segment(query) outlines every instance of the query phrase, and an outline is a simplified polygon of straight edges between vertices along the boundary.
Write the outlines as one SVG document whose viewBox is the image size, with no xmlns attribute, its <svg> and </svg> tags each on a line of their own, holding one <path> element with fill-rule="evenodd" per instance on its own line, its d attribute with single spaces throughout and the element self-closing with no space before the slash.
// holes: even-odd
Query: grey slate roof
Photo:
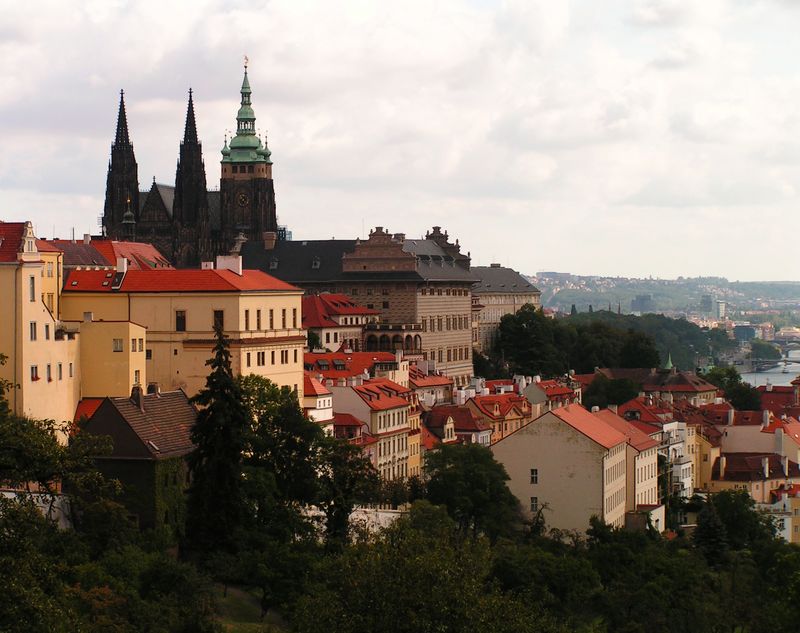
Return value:
<svg viewBox="0 0 800 633">
<path fill-rule="evenodd" d="M 175 187 L 158 183 L 157 182 L 156 188 L 161 197 L 162 200 L 169 216 L 172 218 L 175 193 Z"/>
<path fill-rule="evenodd" d="M 478 266 L 471 269 L 472 275 L 479 280 L 473 287 L 473 292 L 477 294 L 504 293 L 540 293 L 539 290 L 519 273 L 510 268 L 491 266 Z"/>
<path fill-rule="evenodd" d="M 259 269 L 273 276 L 293 284 L 337 282 L 373 280 L 386 281 L 411 281 L 417 283 L 424 281 L 461 281 L 472 282 L 476 279 L 469 271 L 458 265 L 436 244 L 429 240 L 407 240 L 403 250 L 410 252 L 420 251 L 424 253 L 418 260 L 417 271 L 346 272 L 342 271 L 342 256 L 355 250 L 357 240 L 309 240 L 305 241 L 278 241 L 272 250 L 265 250 L 261 242 L 248 242 L 242 245 L 243 267 Z M 278 266 L 271 267 L 273 260 Z M 409 244 L 416 241 L 417 247 Z"/>
<path fill-rule="evenodd" d="M 63 266 L 67 267 L 88 266 L 111 266 L 115 264 L 110 262 L 91 244 L 86 244 L 82 242 L 72 242 L 69 240 L 52 241 L 64 253 L 63 258 Z"/>
</svg>

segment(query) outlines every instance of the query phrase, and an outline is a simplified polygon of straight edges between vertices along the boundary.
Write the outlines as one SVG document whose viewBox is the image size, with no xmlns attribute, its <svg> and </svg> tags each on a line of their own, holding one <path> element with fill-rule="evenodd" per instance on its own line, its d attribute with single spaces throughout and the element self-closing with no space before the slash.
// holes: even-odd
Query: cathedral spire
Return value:
<svg viewBox="0 0 800 633">
<path fill-rule="evenodd" d="M 191 88 L 189 90 L 189 97 L 188 101 L 184 137 L 183 142 L 186 143 L 190 142 L 193 143 L 197 143 L 198 139 L 193 101 L 193 92 Z"/>
<path fill-rule="evenodd" d="M 120 90 L 120 97 L 117 126 L 116 131 L 115 144 L 120 145 L 128 145 L 130 144 L 125 106 L 124 97 L 124 90 Z"/>
</svg>

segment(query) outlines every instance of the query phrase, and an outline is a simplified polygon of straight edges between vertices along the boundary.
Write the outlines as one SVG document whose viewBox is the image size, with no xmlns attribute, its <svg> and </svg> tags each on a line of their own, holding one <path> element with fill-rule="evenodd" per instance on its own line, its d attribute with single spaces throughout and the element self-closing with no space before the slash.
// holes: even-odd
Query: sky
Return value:
<svg viewBox="0 0 800 633">
<path fill-rule="evenodd" d="M 235 129 L 244 54 L 248 56 L 256 123 L 272 151 L 278 215 L 298 239 L 364 238 L 375 225 L 416 237 L 439 224 L 470 253 L 476 266 L 497 262 L 529 275 L 541 270 L 617 276 L 660 277 L 719 275 L 733 280 L 800 279 L 800 259 L 790 235 L 800 235 L 800 37 L 800 0 L 442 0 L 436 1 L 193 0 L 189 2 L 100 0 L 23 2 L 0 0 L 0 220 L 32 220 L 39 236 L 97 233 L 120 90 L 124 90 L 142 190 L 153 180 L 173 185 L 189 87 L 193 89 L 209 187 L 218 186 L 220 150 L 226 130 Z"/>
</svg>

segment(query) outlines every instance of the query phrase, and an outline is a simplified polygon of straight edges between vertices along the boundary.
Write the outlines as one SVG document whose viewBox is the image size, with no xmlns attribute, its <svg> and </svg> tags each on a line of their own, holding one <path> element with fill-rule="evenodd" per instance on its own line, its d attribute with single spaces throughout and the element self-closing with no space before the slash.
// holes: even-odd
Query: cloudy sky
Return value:
<svg viewBox="0 0 800 633">
<path fill-rule="evenodd" d="M 209 186 L 219 183 L 219 152 L 225 131 L 234 128 L 243 55 L 248 54 L 257 126 L 268 135 L 273 154 L 279 221 L 291 228 L 296 239 L 351 238 L 376 225 L 418 236 L 432 225 L 443 225 L 481 265 L 496 261 L 530 274 L 542 270 L 629 276 L 723 275 L 731 279 L 800 279 L 800 255 L 791 236 L 800 236 L 800 0 L 466 0 L 456 1 L 194 0 L 190 2 L 87 0 L 81 2 L 0 0 L 0 220 L 32 219 L 40 235 L 97 232 L 120 87 L 126 91 L 129 124 L 143 189 L 153 180 L 173 184 L 188 87 L 193 88 Z"/>
</svg>

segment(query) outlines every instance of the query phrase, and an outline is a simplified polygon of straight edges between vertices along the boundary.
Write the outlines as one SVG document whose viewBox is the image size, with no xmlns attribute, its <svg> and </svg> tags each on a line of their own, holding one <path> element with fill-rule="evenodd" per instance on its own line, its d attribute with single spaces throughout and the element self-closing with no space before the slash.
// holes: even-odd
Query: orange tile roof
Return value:
<svg viewBox="0 0 800 633">
<path fill-rule="evenodd" d="M 36 244 L 37 250 L 41 252 L 55 252 L 59 253 L 63 251 L 60 249 L 53 245 L 48 241 L 36 238 Z"/>
<path fill-rule="evenodd" d="M 571 404 L 566 406 L 554 409 L 550 412 L 573 428 L 601 446 L 609 449 L 627 441 L 626 436 L 578 404 Z"/>
<path fill-rule="evenodd" d="M 419 388 L 441 386 L 448 386 L 453 385 L 453 378 L 436 374 L 426 374 L 415 365 L 411 365 L 409 368 L 409 381 L 415 388 Z"/>
<path fill-rule="evenodd" d="M 173 268 L 168 259 L 163 256 L 152 244 L 139 242 L 119 241 L 107 239 L 95 239 L 91 240 L 91 245 L 115 266 L 118 257 L 125 258 L 129 263 L 130 267 L 142 270 L 148 270 L 156 268 Z"/>
<path fill-rule="evenodd" d="M 331 395 L 331 392 L 314 376 L 309 371 L 304 371 L 304 389 L 303 391 L 304 395 L 311 395 L 320 396 Z"/>
<path fill-rule="evenodd" d="M 649 449 L 658 446 L 658 442 L 652 438 L 647 434 L 609 409 L 603 409 L 593 414 L 605 423 L 626 436 L 628 444 L 638 451 L 641 452 Z"/>
<path fill-rule="evenodd" d="M 388 380 L 384 379 L 379 380 L 371 380 L 359 386 L 351 387 L 372 410 L 378 411 L 382 411 L 409 406 L 409 402 L 396 394 L 410 391 L 409 390 Z"/>
<path fill-rule="evenodd" d="M 230 270 L 216 269 L 201 270 L 197 269 L 156 269 L 154 270 L 130 270 L 125 274 L 119 292 L 144 293 L 181 292 L 231 292 L 254 291 L 300 291 L 295 287 L 258 270 L 244 270 L 241 276 Z M 100 270 L 72 270 L 65 283 L 64 292 L 111 292 L 115 272 Z"/>
<path fill-rule="evenodd" d="M 430 411 L 424 412 L 423 417 L 426 425 L 430 428 L 443 428 L 448 418 L 452 418 L 455 432 L 468 433 L 486 431 L 492 429 L 489 425 L 475 416 L 471 409 L 461 406 L 449 405 L 434 406 Z"/>
<path fill-rule="evenodd" d="M 536 384 L 545 392 L 545 393 L 548 398 L 550 398 L 567 395 L 571 395 L 575 393 L 573 389 L 554 380 L 543 380 Z"/>
</svg>

